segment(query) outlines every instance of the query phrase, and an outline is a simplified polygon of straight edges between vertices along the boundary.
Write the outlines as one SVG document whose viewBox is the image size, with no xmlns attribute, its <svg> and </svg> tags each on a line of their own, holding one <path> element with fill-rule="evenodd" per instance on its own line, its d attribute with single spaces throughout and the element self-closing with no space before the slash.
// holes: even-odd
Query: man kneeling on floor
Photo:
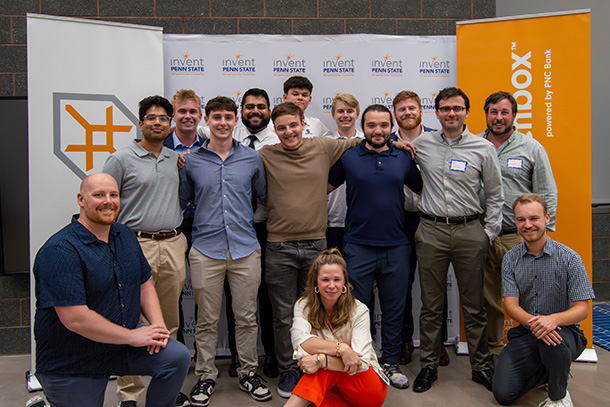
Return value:
<svg viewBox="0 0 610 407">
<path fill-rule="evenodd" d="M 185 346 L 170 338 L 170 333 L 165 326 L 156 292 L 151 282 L 151 269 L 133 232 L 124 225 L 114 222 L 120 209 L 119 191 L 116 182 L 109 174 L 91 174 L 82 181 L 77 198 L 81 213 L 72 219 L 71 223 L 51 237 L 38 252 L 34 266 L 37 306 L 34 331 L 36 342 L 37 376 L 51 405 L 55 407 L 89 406 L 102 407 L 108 379 L 112 375 L 152 375 L 146 399 L 146 407 L 173 407 L 187 373 L 190 361 L 190 354 Z M 137 326 L 141 313 L 151 322 L 149 326 Z"/>
<path fill-rule="evenodd" d="M 546 202 L 540 195 L 529 193 L 516 199 L 513 205 L 517 230 L 525 241 L 507 252 L 503 259 L 502 270 L 504 304 L 508 315 L 521 324 L 508 332 L 508 343 L 499 356 L 493 383 L 493 393 L 499 404 L 511 404 L 530 390 L 548 382 L 548 397 L 539 406 L 572 406 L 567 384 L 571 364 L 586 347 L 587 340 L 579 327 L 579 322 L 587 318 L 589 307 L 588 301 L 594 298 L 594 293 L 582 260 L 576 252 L 562 244 L 554 241 L 546 234 L 546 226 L 550 220 Z"/>
</svg>

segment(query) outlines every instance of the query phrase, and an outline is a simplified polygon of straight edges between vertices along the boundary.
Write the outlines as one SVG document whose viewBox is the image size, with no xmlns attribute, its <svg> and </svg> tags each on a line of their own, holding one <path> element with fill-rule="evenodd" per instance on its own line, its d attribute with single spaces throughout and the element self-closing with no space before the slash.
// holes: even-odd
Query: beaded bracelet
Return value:
<svg viewBox="0 0 610 407">
<path fill-rule="evenodd" d="M 340 346 L 342 342 L 338 341 L 340 342 L 337 342 L 337 346 L 335 355 L 338 359 L 339 358 L 341 357 Z"/>
</svg>

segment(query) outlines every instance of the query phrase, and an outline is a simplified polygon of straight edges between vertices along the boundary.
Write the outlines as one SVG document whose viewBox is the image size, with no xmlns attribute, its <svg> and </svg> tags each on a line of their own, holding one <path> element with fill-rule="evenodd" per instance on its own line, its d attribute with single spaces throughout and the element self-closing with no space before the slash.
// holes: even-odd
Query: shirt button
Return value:
<svg viewBox="0 0 610 407">
<path fill-rule="evenodd" d="M 226 198 L 226 194 L 222 196 L 224 197 L 225 198 Z"/>
</svg>

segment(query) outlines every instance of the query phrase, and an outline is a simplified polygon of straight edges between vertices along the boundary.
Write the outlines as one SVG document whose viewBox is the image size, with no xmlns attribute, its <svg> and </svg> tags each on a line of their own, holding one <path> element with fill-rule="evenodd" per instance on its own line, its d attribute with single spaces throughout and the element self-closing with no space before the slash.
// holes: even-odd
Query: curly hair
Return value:
<svg viewBox="0 0 610 407">
<path fill-rule="evenodd" d="M 355 300 L 351 292 L 353 287 L 349 283 L 345 260 L 343 258 L 339 250 L 335 248 L 331 248 L 321 252 L 314 261 L 308 273 L 308 278 L 304 293 L 301 299 L 305 302 L 304 313 L 308 321 L 314 330 L 321 330 L 325 328 L 328 321 L 334 329 L 339 328 L 348 323 L 351 319 L 356 306 Z M 334 311 L 331 321 L 320 299 L 320 294 L 315 292 L 319 271 L 324 265 L 338 265 L 342 268 L 345 284 L 346 292 L 340 295 L 338 300 L 334 307 Z"/>
</svg>

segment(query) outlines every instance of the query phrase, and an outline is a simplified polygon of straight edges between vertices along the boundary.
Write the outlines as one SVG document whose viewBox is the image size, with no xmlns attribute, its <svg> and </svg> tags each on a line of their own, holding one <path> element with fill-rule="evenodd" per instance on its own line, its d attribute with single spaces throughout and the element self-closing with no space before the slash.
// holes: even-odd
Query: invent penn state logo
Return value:
<svg viewBox="0 0 610 407">
<path fill-rule="evenodd" d="M 54 154 L 81 179 L 92 173 L 101 171 L 108 156 L 117 150 L 126 146 L 134 139 L 140 138 L 139 122 L 137 117 L 114 95 L 62 93 L 53 93 L 53 122 Z"/>
</svg>

